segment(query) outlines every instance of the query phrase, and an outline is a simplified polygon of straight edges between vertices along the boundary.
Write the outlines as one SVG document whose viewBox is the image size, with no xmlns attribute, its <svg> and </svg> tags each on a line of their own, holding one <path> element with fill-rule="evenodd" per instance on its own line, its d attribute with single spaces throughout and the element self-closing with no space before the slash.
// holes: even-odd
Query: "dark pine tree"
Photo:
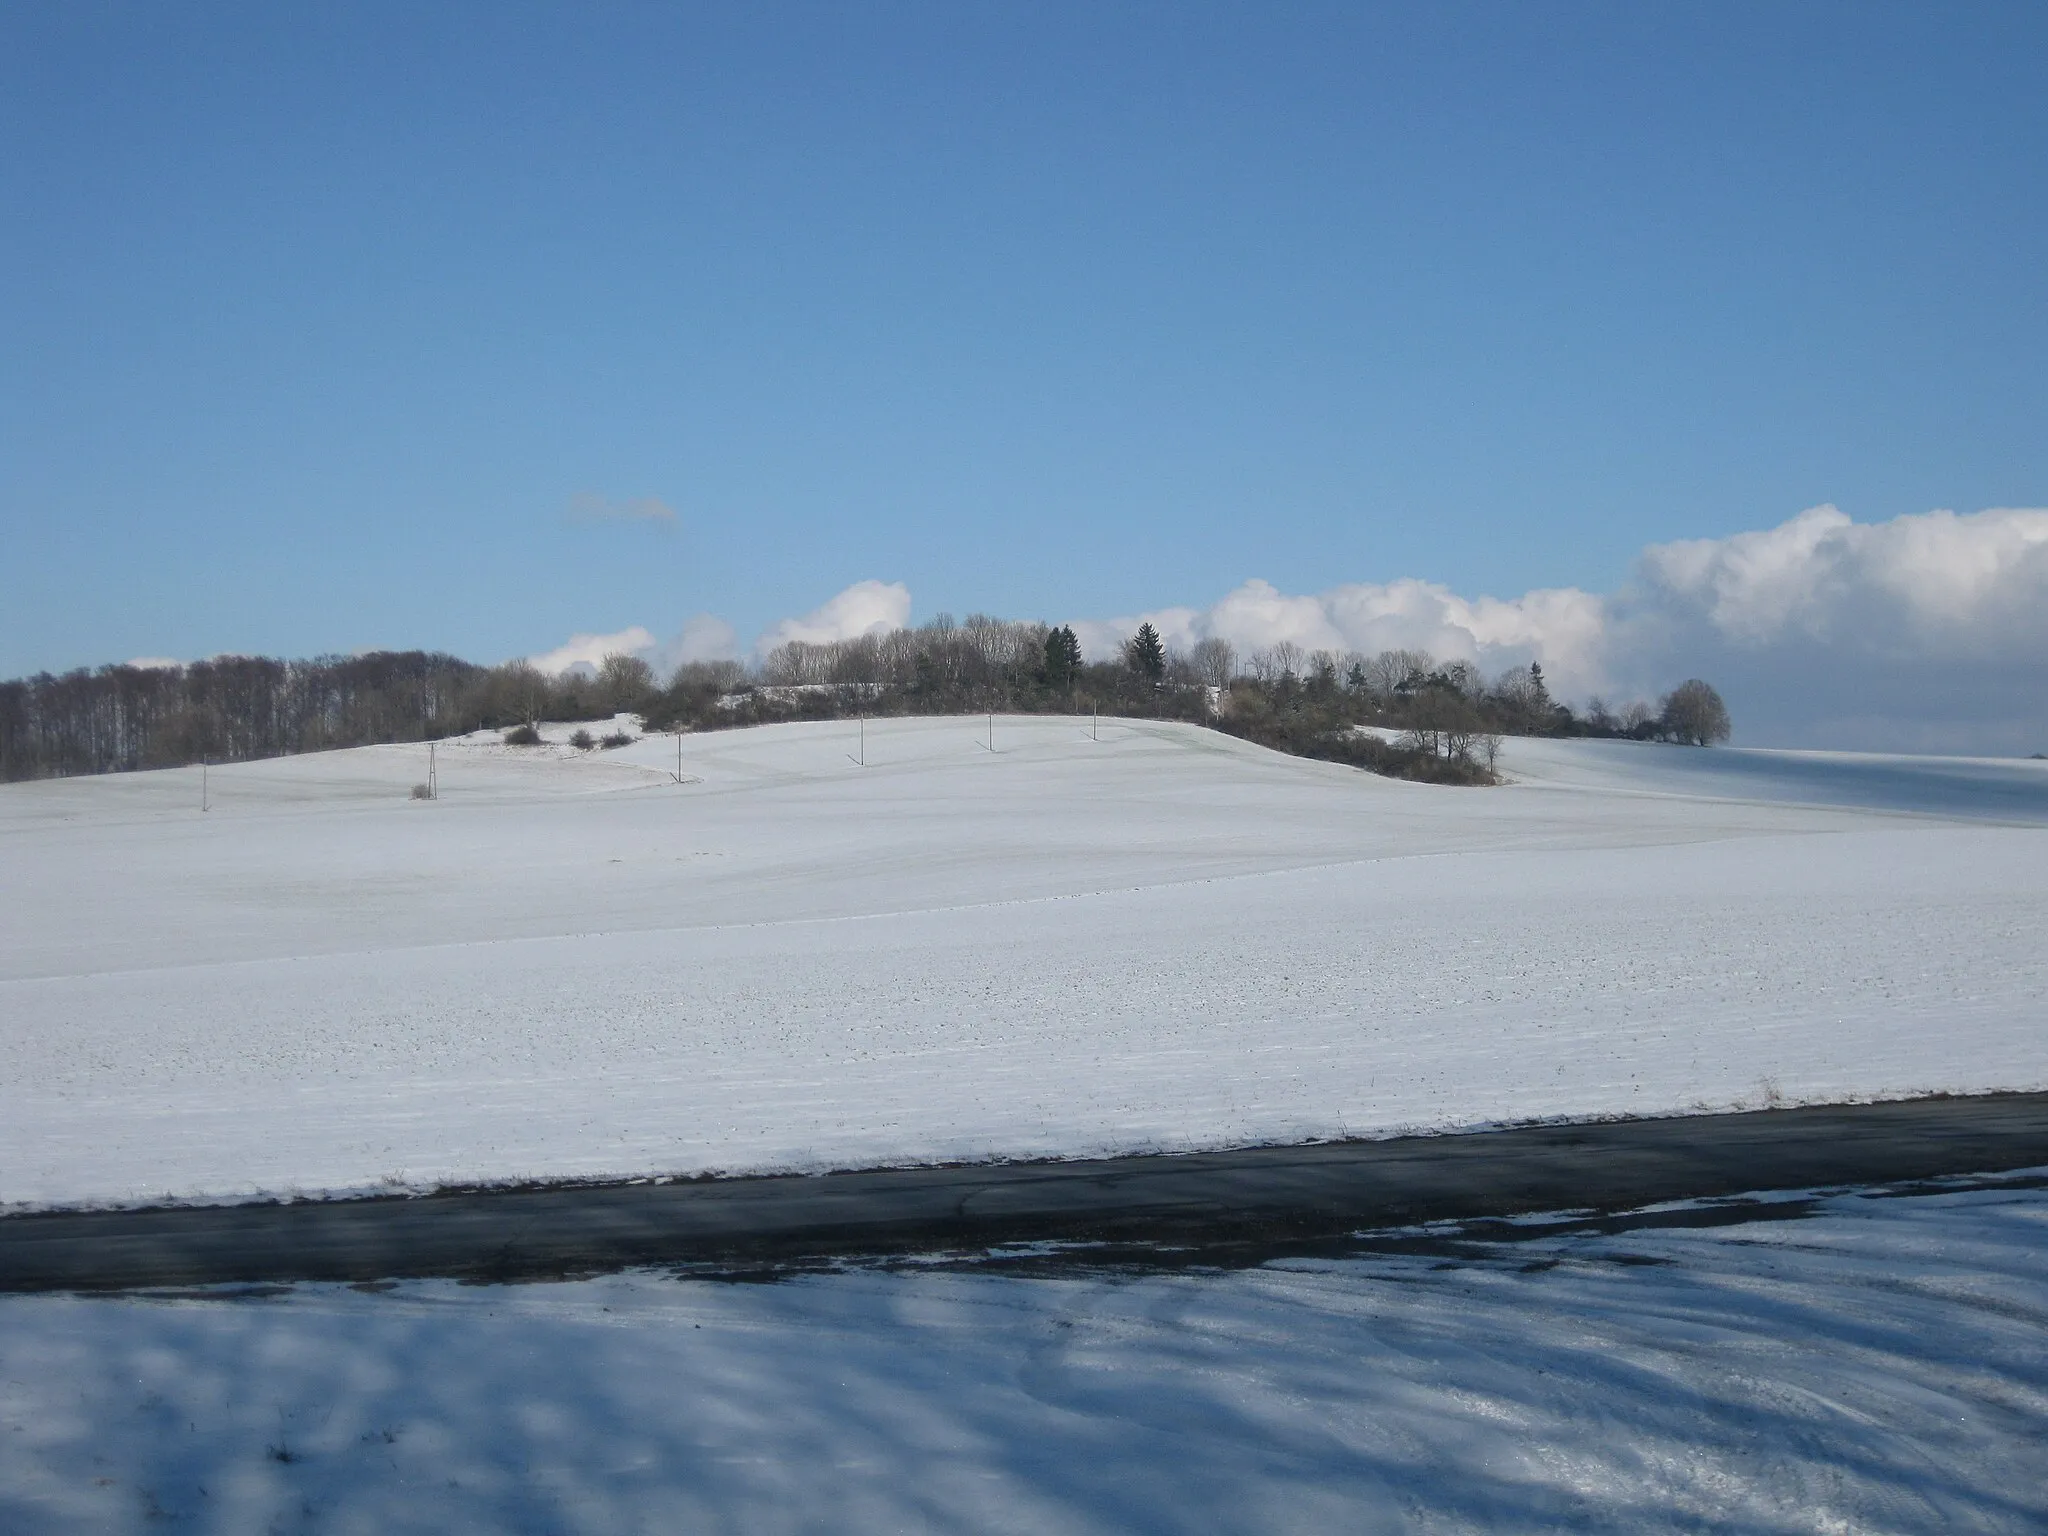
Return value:
<svg viewBox="0 0 2048 1536">
<path fill-rule="evenodd" d="M 1044 650 L 1044 678 L 1049 687 L 1062 690 L 1070 687 L 1078 673 L 1081 663 L 1080 645 L 1076 634 L 1068 625 L 1053 628 L 1047 635 Z"/>
<path fill-rule="evenodd" d="M 1146 680 L 1157 683 L 1163 679 L 1165 668 L 1165 657 L 1163 644 L 1156 629 L 1148 621 L 1141 624 L 1135 635 L 1126 643 L 1125 656 L 1130 669 Z"/>
</svg>

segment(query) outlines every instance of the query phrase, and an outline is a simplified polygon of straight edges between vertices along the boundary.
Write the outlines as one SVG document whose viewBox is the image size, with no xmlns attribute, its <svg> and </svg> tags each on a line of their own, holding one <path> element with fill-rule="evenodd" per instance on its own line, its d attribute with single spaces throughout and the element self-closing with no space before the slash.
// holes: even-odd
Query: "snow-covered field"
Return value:
<svg viewBox="0 0 2048 1536">
<path fill-rule="evenodd" d="M 359 1532 L 1375 1532 L 2037 1532 L 2048 1527 L 2041 1430 L 2048 1413 L 2048 1189 L 1998 1181 L 1967 1193 L 1830 1197 L 1802 1218 L 1701 1230 L 1557 1231 L 1487 1251 L 1281 1264 L 1233 1274 L 1014 1279 L 973 1272 L 843 1272 L 761 1287 L 633 1274 L 580 1283 L 499 1288 L 411 1282 L 378 1295 L 312 1286 L 287 1294 L 146 1299 L 0 1296 L 0 1527 L 18 1535 L 157 1530 Z"/>
<path fill-rule="evenodd" d="M 0 1206 L 121 1203 L 541 1177 L 804 1168 L 957 1158 L 1088 1154 L 1914 1093 L 2048 1087 L 2048 764 L 1713 751 L 1618 743 L 1511 742 L 1503 790 L 1401 784 L 1171 725 L 998 717 L 991 754 L 982 719 L 869 722 L 862 768 L 855 724 L 802 724 L 685 738 L 680 785 L 673 737 L 597 754 L 443 743 L 438 802 L 407 799 L 427 771 L 425 747 L 372 748 L 211 770 L 202 814 L 198 770 L 0 787 Z"/>
</svg>

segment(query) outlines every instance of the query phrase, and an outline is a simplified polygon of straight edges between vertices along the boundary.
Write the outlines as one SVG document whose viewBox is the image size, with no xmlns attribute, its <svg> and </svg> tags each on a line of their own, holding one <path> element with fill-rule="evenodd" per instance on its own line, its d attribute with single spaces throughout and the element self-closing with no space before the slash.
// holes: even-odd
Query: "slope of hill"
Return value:
<svg viewBox="0 0 2048 1536">
<path fill-rule="evenodd" d="M 1502 769 L 1519 782 L 1604 791 L 1836 807 L 2031 825 L 2048 825 L 2048 761 L 1733 748 L 1708 751 L 1629 741 L 1517 739 L 1506 744 Z"/>
<path fill-rule="evenodd" d="M 0 1050 L 0 1199 L 17 1207 L 405 1187 L 475 1180 L 825 1167 L 956 1158 L 1091 1154 L 1932 1091 L 2048 1086 L 2048 966 L 2037 937 L 2048 914 L 2048 777 L 2036 767 L 1551 742 L 1511 743 L 1502 791 L 1422 787 L 1283 756 L 1181 725 L 998 717 L 924 720 L 868 722 L 811 723 L 684 738 L 651 738 L 612 752 L 504 748 L 488 737 L 438 747 L 439 801 L 406 798 L 428 767 L 424 747 L 369 748 L 213 770 L 203 813 L 195 770 L 0 788 Z"/>
</svg>

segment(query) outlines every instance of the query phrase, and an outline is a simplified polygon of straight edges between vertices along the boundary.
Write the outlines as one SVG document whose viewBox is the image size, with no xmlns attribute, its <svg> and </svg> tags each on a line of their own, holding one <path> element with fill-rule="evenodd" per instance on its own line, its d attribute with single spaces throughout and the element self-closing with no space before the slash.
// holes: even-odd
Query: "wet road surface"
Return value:
<svg viewBox="0 0 2048 1536">
<path fill-rule="evenodd" d="M 327 1202 L 20 1215 L 0 1218 L 0 1290 L 118 1290 L 240 1283 L 377 1280 L 434 1276 L 490 1281 L 549 1278 L 654 1264 L 768 1273 L 802 1263 L 1047 1243 L 1185 1255 L 1189 1262 L 1240 1262 L 1373 1229 L 1561 1211 L 1615 1212 L 1660 1202 L 1794 1189 L 1886 1183 L 2048 1166 L 2048 1094 L 2007 1094 L 1574 1125 L 1169 1156 L 865 1171 L 822 1175 L 536 1187 Z"/>
</svg>

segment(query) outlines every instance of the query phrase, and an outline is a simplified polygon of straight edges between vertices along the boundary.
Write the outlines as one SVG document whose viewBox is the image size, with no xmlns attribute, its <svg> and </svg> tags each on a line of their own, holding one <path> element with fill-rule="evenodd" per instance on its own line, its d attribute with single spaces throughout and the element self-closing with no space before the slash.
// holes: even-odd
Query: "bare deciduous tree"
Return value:
<svg viewBox="0 0 2048 1536">
<path fill-rule="evenodd" d="M 1436 668 L 1435 658 L 1427 651 L 1411 649 L 1384 650 L 1364 662 L 1364 672 L 1367 684 L 1372 693 L 1383 698 L 1394 696 L 1410 677 L 1426 676 Z"/>
<path fill-rule="evenodd" d="M 1548 704 L 1548 695 L 1527 665 L 1507 669 L 1497 676 L 1490 691 L 1493 698 L 1508 709 L 1532 716 Z"/>
<path fill-rule="evenodd" d="M 1477 666 L 1463 658 L 1444 663 L 1435 674 L 1447 686 L 1468 700 L 1475 700 L 1482 696 L 1485 690 L 1484 680 Z"/>
<path fill-rule="evenodd" d="M 1675 741 L 1701 746 L 1727 740 L 1731 733 L 1731 723 L 1724 701 L 1710 684 L 1696 678 L 1685 681 L 1664 698 L 1659 721 L 1665 734 Z"/>
<path fill-rule="evenodd" d="M 729 691 L 740 683 L 746 675 L 744 664 L 732 659 L 687 661 L 676 668 L 669 681 L 670 690 L 707 689 L 721 693 Z"/>
<path fill-rule="evenodd" d="M 1188 652 L 1188 663 L 1196 678 L 1206 686 L 1220 688 L 1227 687 L 1236 673 L 1236 655 L 1233 647 L 1224 639 L 1212 636 L 1197 642 Z"/>
<path fill-rule="evenodd" d="M 643 706 L 655 687 L 652 668 L 641 658 L 619 653 L 605 655 L 600 665 L 596 682 L 600 700 L 609 712 L 636 711 Z"/>
<path fill-rule="evenodd" d="M 1409 709 L 1409 725 L 1401 744 L 1453 761 L 1474 762 L 1474 753 L 1490 734 L 1487 723 L 1473 700 L 1455 687 L 1439 685 L 1419 689 Z M 1492 748 L 1497 752 L 1497 737 Z"/>
</svg>

